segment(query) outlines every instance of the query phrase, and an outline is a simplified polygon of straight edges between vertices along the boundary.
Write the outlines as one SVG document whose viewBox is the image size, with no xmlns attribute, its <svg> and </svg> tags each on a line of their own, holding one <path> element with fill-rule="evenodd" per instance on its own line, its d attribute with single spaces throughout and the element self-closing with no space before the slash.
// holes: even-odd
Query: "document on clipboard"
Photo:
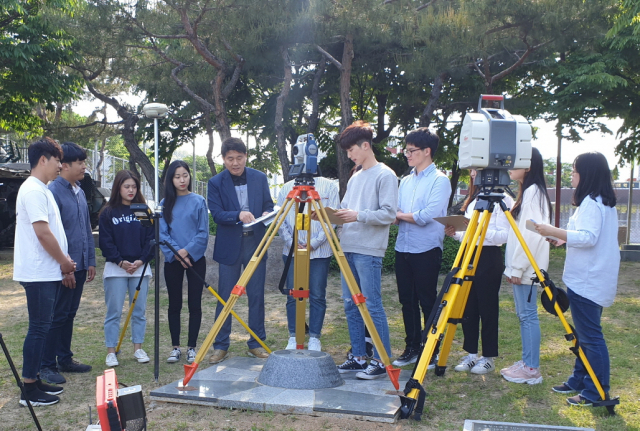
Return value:
<svg viewBox="0 0 640 431">
<path fill-rule="evenodd" d="M 538 233 L 535 227 L 536 221 L 532 219 L 528 219 L 530 220 L 526 220 L 526 229 L 532 231 L 536 233 Z M 560 239 L 556 237 L 552 236 L 545 236 L 545 238 L 550 239 L 554 241 L 560 241 Z"/>
<path fill-rule="evenodd" d="M 345 221 L 335 215 L 335 213 L 339 210 L 329 207 L 325 207 L 325 210 L 328 217 L 330 223 L 340 225 L 345 223 Z"/>
<path fill-rule="evenodd" d="M 246 224 L 243 224 L 243 227 L 250 227 L 255 225 L 258 223 L 263 223 L 265 226 L 269 226 L 273 221 L 275 217 L 275 216 L 280 209 L 280 207 L 276 205 L 273 211 L 256 219 L 250 223 Z"/>
<path fill-rule="evenodd" d="M 456 231 L 466 231 L 469 219 L 464 216 L 460 215 L 453 215 L 455 216 L 435 217 L 433 219 L 444 225 L 450 225 L 454 227 Z"/>
</svg>

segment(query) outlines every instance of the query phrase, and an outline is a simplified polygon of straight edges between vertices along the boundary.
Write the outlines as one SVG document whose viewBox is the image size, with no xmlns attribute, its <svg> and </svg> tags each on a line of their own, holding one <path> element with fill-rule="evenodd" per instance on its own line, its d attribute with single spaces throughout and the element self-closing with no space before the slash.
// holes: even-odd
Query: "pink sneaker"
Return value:
<svg viewBox="0 0 640 431">
<path fill-rule="evenodd" d="M 512 371 L 524 365 L 523 361 L 521 360 L 520 360 L 516 362 L 509 367 L 501 369 L 500 372 L 502 374 L 506 371 Z"/>
<path fill-rule="evenodd" d="M 515 369 L 508 369 L 500 373 L 508 381 L 516 383 L 526 383 L 530 385 L 539 384 L 543 381 L 541 374 L 538 368 L 534 368 L 528 367 L 522 364 L 521 366 Z"/>
</svg>

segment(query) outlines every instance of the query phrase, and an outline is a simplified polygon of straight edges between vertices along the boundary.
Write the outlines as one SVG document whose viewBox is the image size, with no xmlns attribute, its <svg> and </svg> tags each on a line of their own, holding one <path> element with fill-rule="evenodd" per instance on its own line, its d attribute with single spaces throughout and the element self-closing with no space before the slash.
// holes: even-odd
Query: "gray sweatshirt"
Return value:
<svg viewBox="0 0 640 431">
<path fill-rule="evenodd" d="M 394 221 L 397 213 L 398 191 L 398 180 L 393 170 L 382 163 L 378 164 L 368 169 L 359 171 L 353 175 L 348 184 L 346 192 L 341 203 L 341 208 L 354 210 L 358 212 L 357 222 L 345 223 L 343 227 L 340 242 L 344 252 L 350 252 L 380 257 L 384 256 L 388 243 L 389 227 Z"/>
</svg>

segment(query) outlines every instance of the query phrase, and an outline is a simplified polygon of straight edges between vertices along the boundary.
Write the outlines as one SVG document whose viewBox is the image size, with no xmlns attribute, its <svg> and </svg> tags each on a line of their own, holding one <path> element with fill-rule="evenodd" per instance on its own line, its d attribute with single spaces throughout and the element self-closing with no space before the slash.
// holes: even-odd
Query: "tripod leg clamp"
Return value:
<svg viewBox="0 0 640 431">
<path fill-rule="evenodd" d="M 362 293 L 358 293 L 353 295 L 352 296 L 353 303 L 357 305 L 362 303 L 366 303 L 366 297 L 364 297 Z"/>
<path fill-rule="evenodd" d="M 296 298 L 309 298 L 310 291 L 308 290 L 298 290 L 292 289 L 289 294 L 293 297 Z"/>
<path fill-rule="evenodd" d="M 230 293 L 239 296 L 241 296 L 246 293 L 246 288 L 243 286 L 237 285 L 236 284 Z"/>
</svg>

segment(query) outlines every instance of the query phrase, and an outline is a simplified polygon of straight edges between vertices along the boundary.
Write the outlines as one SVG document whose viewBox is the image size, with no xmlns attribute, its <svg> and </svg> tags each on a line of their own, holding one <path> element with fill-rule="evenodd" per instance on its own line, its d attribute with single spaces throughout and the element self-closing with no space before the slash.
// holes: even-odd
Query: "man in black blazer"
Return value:
<svg viewBox="0 0 640 431">
<path fill-rule="evenodd" d="M 265 233 L 265 227 L 261 222 L 249 227 L 244 227 L 262 215 L 273 211 L 274 204 L 270 194 L 267 178 L 264 173 L 246 167 L 247 151 L 245 144 L 239 138 L 228 138 L 223 141 L 221 152 L 226 169 L 208 181 L 208 206 L 217 228 L 213 259 L 219 263 L 219 278 L 218 293 L 225 302 L 229 298 L 231 291 L 240 277 L 242 268 L 247 265 Z M 246 287 L 249 306 L 249 326 L 255 334 L 263 340 L 266 339 L 264 320 L 264 289 L 267 254 L 265 254 Z M 226 358 L 230 343 L 231 317 L 229 316 L 221 328 L 214 343 L 214 352 L 210 359 L 211 365 L 220 362 Z M 251 336 L 247 343 L 249 348 L 248 355 L 264 359 L 269 355 Z M 219 302 L 216 311 L 216 319 L 223 307 Z"/>
</svg>

